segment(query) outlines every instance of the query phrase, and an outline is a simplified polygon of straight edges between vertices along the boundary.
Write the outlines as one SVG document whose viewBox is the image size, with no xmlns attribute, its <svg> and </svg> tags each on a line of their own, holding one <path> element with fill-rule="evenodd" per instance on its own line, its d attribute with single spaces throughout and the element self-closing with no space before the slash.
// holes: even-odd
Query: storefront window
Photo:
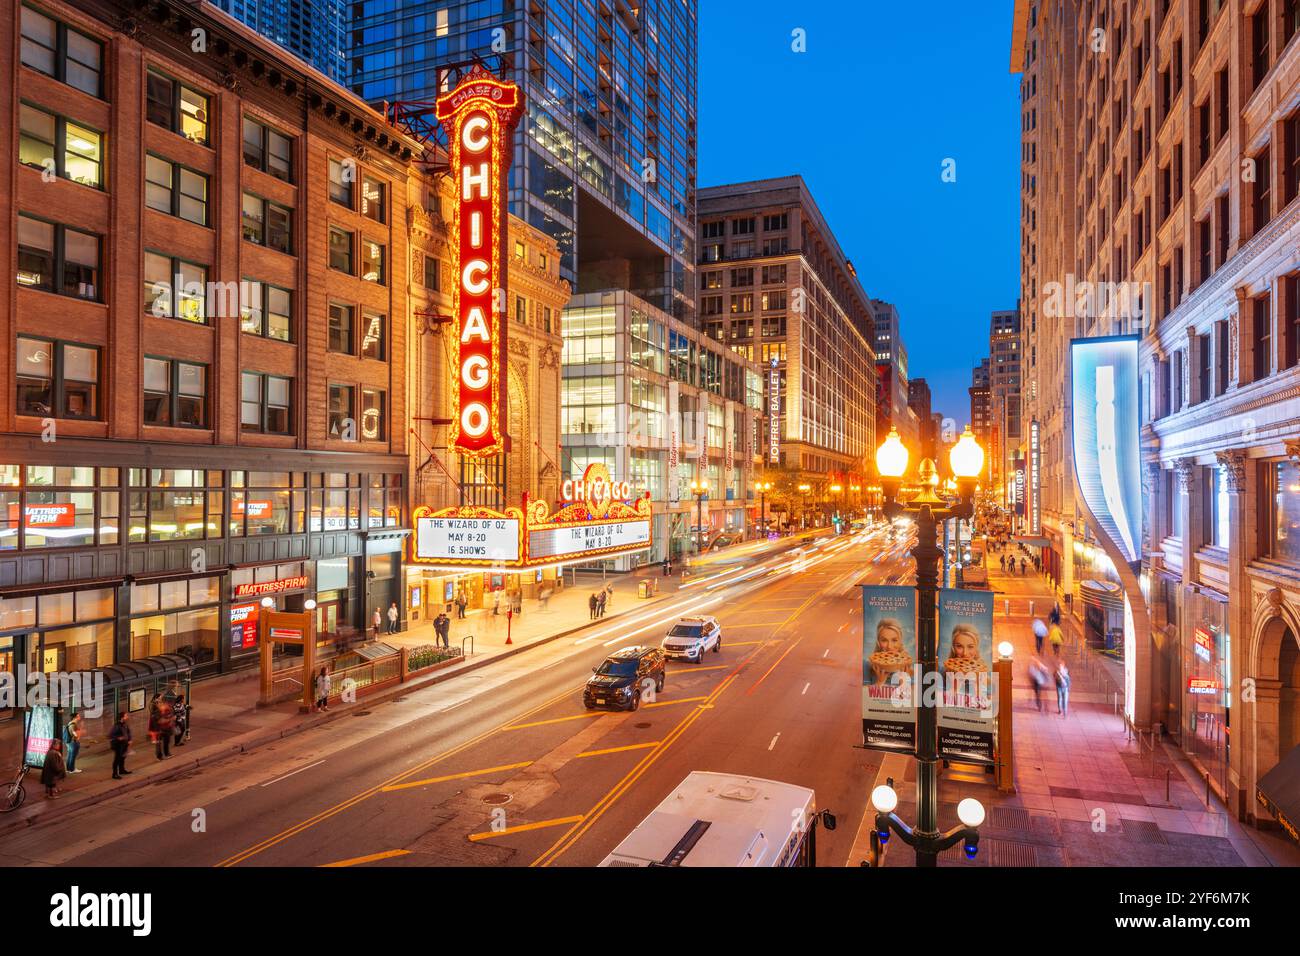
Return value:
<svg viewBox="0 0 1300 956">
<path fill-rule="evenodd" d="M 46 672 L 54 671 L 69 672 L 89 670 L 111 664 L 114 660 L 114 624 L 109 622 L 43 632 L 38 646 L 33 646 L 33 652 L 40 655 L 39 668 Z"/>
<path fill-rule="evenodd" d="M 306 495 L 304 488 L 304 476 L 300 473 L 258 472 L 235 472 L 232 476 L 232 486 L 237 489 L 231 495 L 230 532 L 232 536 L 299 533 L 303 531 L 305 523 Z"/>
<path fill-rule="evenodd" d="M 367 508 L 367 527 L 396 527 L 402 524 L 402 510 L 401 475 L 377 475 L 370 475 L 369 502 Z"/>
<path fill-rule="evenodd" d="M 36 597 L 22 597 L 0 599 L 0 631 L 7 631 L 34 627 L 36 623 Z"/>
<path fill-rule="evenodd" d="M 361 498 L 360 475 L 352 473 L 330 473 L 323 476 L 325 490 L 316 489 L 312 493 L 312 531 L 329 531 L 361 528 Z"/>
<path fill-rule="evenodd" d="M 217 633 L 219 608 L 203 608 L 132 618 L 131 623 L 131 651 L 133 660 L 164 654 L 182 654 L 190 657 L 198 665 L 215 660 L 217 656 Z"/>
<path fill-rule="evenodd" d="M 1227 629 L 1227 603 L 1206 592 L 1189 590 L 1185 595 L 1184 612 L 1183 666 L 1184 670 L 1183 747 L 1200 761 L 1201 765 L 1223 789 L 1227 783 L 1229 728 L 1230 644 Z"/>
<path fill-rule="evenodd" d="M 130 469 L 128 479 L 131 490 L 128 495 L 130 514 L 129 540 L 135 542 L 154 541 L 189 540 L 220 536 L 224 511 L 222 487 L 224 483 L 221 472 L 184 469 Z"/>
</svg>

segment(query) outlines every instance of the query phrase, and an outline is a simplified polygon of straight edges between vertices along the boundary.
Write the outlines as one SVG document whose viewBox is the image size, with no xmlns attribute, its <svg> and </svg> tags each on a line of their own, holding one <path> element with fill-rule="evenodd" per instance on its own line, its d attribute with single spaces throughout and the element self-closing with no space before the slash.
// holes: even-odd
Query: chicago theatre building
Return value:
<svg viewBox="0 0 1300 956">
<path fill-rule="evenodd" d="M 352 636 L 394 601 L 410 619 L 405 554 L 413 504 L 439 502 L 462 476 L 451 458 L 433 464 L 425 447 L 447 442 L 432 430 L 448 373 L 439 338 L 416 313 L 446 313 L 445 183 L 420 162 L 426 145 L 320 74 L 206 3 L 8 0 L 0 24 L 15 91 L 3 116 L 8 227 L 0 235 L 10 278 L 0 302 L 0 670 L 78 671 L 176 654 L 190 658 L 199 677 L 257 664 L 256 616 L 265 597 L 285 611 L 315 600 L 320 640 Z M 524 449 L 503 468 L 511 491 L 544 492 L 558 454 L 559 312 L 568 289 L 557 277 L 555 243 L 511 219 L 511 425 Z"/>
<path fill-rule="evenodd" d="M 1026 416 L 1043 423 L 1045 479 L 1070 485 L 1068 388 L 1055 373 L 1068 357 L 1068 338 L 1119 333 L 1140 335 L 1140 404 L 1144 513 L 1142 581 L 1151 615 L 1150 714 L 1141 715 L 1183 751 L 1240 819 L 1267 824 L 1273 817 L 1259 785 L 1280 762 L 1300 759 L 1300 309 L 1300 20 L 1293 2 L 1020 2 L 1016 6 L 1012 69 L 1023 74 L 1025 341 L 1029 347 Z M 1140 283 L 1143 310 L 1120 319 L 1074 314 L 1072 324 L 1040 314 L 1046 283 Z M 1044 515 L 1056 511 L 1077 554 L 1082 523 L 1070 489 L 1060 497 L 1044 484 Z M 1087 38 L 1105 35 L 1107 55 L 1098 55 Z M 1060 576 L 1071 593 L 1069 553 Z"/>
</svg>

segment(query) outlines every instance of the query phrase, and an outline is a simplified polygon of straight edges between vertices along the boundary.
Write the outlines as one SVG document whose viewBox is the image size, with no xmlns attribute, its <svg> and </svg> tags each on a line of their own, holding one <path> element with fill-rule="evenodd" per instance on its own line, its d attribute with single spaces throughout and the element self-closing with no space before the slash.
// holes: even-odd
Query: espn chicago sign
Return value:
<svg viewBox="0 0 1300 956">
<path fill-rule="evenodd" d="M 455 366 L 459 380 L 454 388 L 449 443 L 458 453 L 484 457 L 505 450 L 506 324 L 503 320 L 506 307 L 504 267 L 507 230 L 504 209 L 513 130 L 521 115 L 521 93 L 515 84 L 500 80 L 481 68 L 475 68 L 452 90 L 436 99 L 436 112 L 450 139 L 450 165 L 456 186 L 456 210 L 451 219 L 451 247 L 456 258 L 453 317 L 458 351 Z"/>
</svg>

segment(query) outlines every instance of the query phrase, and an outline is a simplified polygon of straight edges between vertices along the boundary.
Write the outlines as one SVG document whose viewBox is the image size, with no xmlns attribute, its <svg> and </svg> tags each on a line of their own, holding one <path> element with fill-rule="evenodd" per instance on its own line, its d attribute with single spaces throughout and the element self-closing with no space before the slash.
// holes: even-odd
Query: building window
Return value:
<svg viewBox="0 0 1300 956">
<path fill-rule="evenodd" d="M 1267 491 L 1261 511 L 1262 525 L 1266 530 L 1266 539 L 1262 551 L 1270 557 L 1293 564 L 1300 564 L 1300 463 L 1287 460 L 1278 462 L 1272 462 L 1264 464 Z"/>
<path fill-rule="evenodd" d="M 742 295 L 735 295 L 731 296 L 731 314 L 747 314 L 753 311 L 753 293 L 747 293 Z"/>
<path fill-rule="evenodd" d="M 329 196 L 331 200 L 350 209 L 353 207 L 353 186 L 356 168 L 355 163 L 351 160 L 340 161 L 331 159 L 329 163 Z"/>
<path fill-rule="evenodd" d="M 1283 369 L 1295 368 L 1300 362 L 1300 272 L 1286 277 L 1286 311 L 1283 329 L 1284 342 Z"/>
<path fill-rule="evenodd" d="M 785 310 L 787 307 L 787 300 L 786 291 L 777 291 L 763 292 L 761 295 L 761 308 L 765 311 Z"/>
<path fill-rule="evenodd" d="M 1196 348 L 1197 352 L 1198 384 L 1197 403 L 1205 402 L 1212 397 L 1211 382 L 1211 338 L 1209 334 L 1195 337 Z"/>
<path fill-rule="evenodd" d="M 723 289 L 723 274 L 719 269 L 702 273 L 701 288 L 708 290 Z"/>
<path fill-rule="evenodd" d="M 552 311 L 550 307 L 543 307 L 543 331 L 547 333 L 552 333 Z"/>
<path fill-rule="evenodd" d="M 206 312 L 207 270 L 205 266 L 147 251 L 144 256 L 144 308 L 146 313 L 159 317 L 175 318 L 206 325 L 207 317 Z"/>
<path fill-rule="evenodd" d="M 242 227 L 243 239 L 291 255 L 291 228 L 292 210 L 288 208 L 249 193 L 244 193 L 242 204 Z"/>
<path fill-rule="evenodd" d="M 363 312 L 362 317 L 361 355 L 365 358 L 375 359 L 380 361 L 385 360 L 386 318 L 383 314 L 367 312 Z"/>
<path fill-rule="evenodd" d="M 62 177 L 95 188 L 102 188 L 102 134 L 90 128 L 24 103 L 20 107 L 20 140 L 19 158 L 21 163 L 44 170 L 49 170 Z"/>
<path fill-rule="evenodd" d="M 1253 351 L 1253 380 L 1258 381 L 1268 377 L 1272 371 L 1272 360 L 1271 351 L 1272 347 L 1270 299 L 1267 295 L 1252 301 L 1254 330 Z"/>
<path fill-rule="evenodd" d="M 514 245 L 514 258 L 521 262 L 526 262 L 526 248 L 524 243 L 519 240 L 515 240 Z"/>
<path fill-rule="evenodd" d="M 20 336 L 17 340 L 16 375 L 17 397 L 17 414 L 45 417 L 94 420 L 99 418 L 98 389 L 100 350 L 94 347 L 59 341 Z"/>
<path fill-rule="evenodd" d="M 1255 170 L 1254 169 L 1255 181 L 1252 187 L 1252 219 L 1253 233 L 1259 233 L 1271 218 L 1270 179 L 1269 149 L 1265 148 L 1254 160 Z"/>
<path fill-rule="evenodd" d="M 329 334 L 328 345 L 329 351 L 347 354 L 354 354 L 354 306 L 337 303 L 329 303 Z"/>
<path fill-rule="evenodd" d="M 723 296 L 702 296 L 700 299 L 700 314 L 704 316 L 722 315 L 723 311 Z"/>
<path fill-rule="evenodd" d="M 292 379 L 252 372 L 243 372 L 241 378 L 241 431 L 274 434 L 291 434 L 291 403 Z"/>
<path fill-rule="evenodd" d="M 1294 200 L 1300 190 L 1300 111 L 1296 111 L 1284 121 L 1284 146 L 1285 150 L 1284 175 L 1284 206 Z"/>
<path fill-rule="evenodd" d="M 361 214 L 381 224 L 386 221 L 385 204 L 385 183 L 368 176 L 364 176 L 362 182 L 361 207 Z"/>
<path fill-rule="evenodd" d="M 208 178 L 204 175 L 149 153 L 146 157 L 146 178 L 145 203 L 148 208 L 201 225 L 208 225 Z"/>
<path fill-rule="evenodd" d="M 328 395 L 328 432 L 331 437 L 345 441 L 356 441 L 354 387 L 345 385 L 330 385 Z"/>
<path fill-rule="evenodd" d="M 782 213 L 778 215 L 766 215 L 763 217 L 764 221 L 764 231 L 770 232 L 775 231 L 785 231 L 788 227 L 788 213 Z"/>
<path fill-rule="evenodd" d="M 748 287 L 753 285 L 753 268 L 731 269 L 731 283 L 732 287 Z"/>
<path fill-rule="evenodd" d="M 385 271 L 385 260 L 386 248 L 381 244 L 370 240 L 363 237 L 361 241 L 361 279 L 382 285 L 386 284 Z"/>
<path fill-rule="evenodd" d="M 144 424 L 193 428 L 207 428 L 206 376 L 206 366 L 167 359 L 145 357 L 144 362 Z"/>
<path fill-rule="evenodd" d="M 786 283 L 787 269 L 786 265 L 763 266 L 761 278 L 764 285 L 773 284 L 782 284 Z"/>
<path fill-rule="evenodd" d="M 149 68 L 147 79 L 147 117 L 149 121 L 181 135 L 201 145 L 208 145 L 208 97 L 184 84 Z"/>
<path fill-rule="evenodd" d="M 432 291 L 438 291 L 440 287 L 440 275 L 439 277 L 440 264 L 438 259 L 428 255 L 424 256 L 423 283 L 426 288 Z"/>
<path fill-rule="evenodd" d="M 354 274 L 353 259 L 353 233 L 333 227 L 329 229 L 328 245 L 329 267 L 350 275 Z"/>
<path fill-rule="evenodd" d="M 292 341 L 291 327 L 292 317 L 292 293 L 288 290 L 254 280 L 246 280 L 242 283 L 241 320 L 241 332 L 287 342 Z"/>
<path fill-rule="evenodd" d="M 709 222 L 702 223 L 701 227 L 703 239 L 722 239 L 725 235 L 725 221 L 718 220 Z"/>
<path fill-rule="evenodd" d="M 747 217 L 732 220 L 732 235 L 746 235 L 753 234 L 755 225 L 755 221 L 754 217 Z"/>
<path fill-rule="evenodd" d="M 361 388 L 361 419 L 360 426 L 362 439 L 369 441 L 384 441 L 386 424 L 385 417 L 386 393 L 382 390 L 370 388 Z"/>
<path fill-rule="evenodd" d="M 401 474 L 371 474 L 369 484 L 368 527 L 399 527 L 402 523 L 403 508 L 402 479 Z"/>
<path fill-rule="evenodd" d="M 1227 469 L 1221 466 L 1212 466 L 1204 469 L 1205 482 L 1204 491 L 1206 546 L 1227 549 L 1229 545 L 1229 516 L 1230 498 L 1227 485 Z"/>
<path fill-rule="evenodd" d="M 516 296 L 515 301 L 515 321 L 520 324 L 526 324 L 527 316 L 526 300 L 520 296 Z"/>
<path fill-rule="evenodd" d="M 100 236 L 20 214 L 18 218 L 18 263 L 16 281 L 20 286 L 93 301 L 99 301 L 98 277 L 101 266 Z"/>
<path fill-rule="evenodd" d="M 260 170 L 286 182 L 292 182 L 292 153 L 293 139 L 270 128 L 245 115 L 243 119 L 243 155 L 245 164 Z"/>
<path fill-rule="evenodd" d="M 95 97 L 101 96 L 102 81 L 101 76 L 102 45 L 97 41 L 24 5 L 21 11 L 21 63 Z"/>
</svg>

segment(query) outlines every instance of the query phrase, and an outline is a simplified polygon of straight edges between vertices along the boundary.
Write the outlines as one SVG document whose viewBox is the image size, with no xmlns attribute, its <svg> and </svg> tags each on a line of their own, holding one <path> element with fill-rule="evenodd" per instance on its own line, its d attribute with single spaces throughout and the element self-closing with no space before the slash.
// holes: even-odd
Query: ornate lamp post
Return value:
<svg viewBox="0 0 1300 956">
<path fill-rule="evenodd" d="M 914 516 L 919 536 L 912 552 L 916 566 L 918 621 L 918 656 L 921 669 L 917 715 L 917 825 L 911 828 L 894 813 L 898 796 L 889 785 L 876 788 L 872 796 L 879 842 L 887 841 L 891 830 L 915 850 L 917 867 L 935 867 L 939 853 L 964 839 L 967 856 L 974 858 L 978 843 L 978 827 L 984 820 L 984 808 L 971 797 L 959 803 L 958 814 L 962 825 L 943 833 L 938 830 L 938 707 L 932 687 L 942 687 L 943 675 L 937 664 L 937 593 L 939 582 L 939 562 L 944 553 L 937 545 L 936 521 L 952 518 L 971 517 L 977 477 L 983 465 L 984 453 L 968 427 L 949 455 L 957 486 L 957 499 L 949 503 L 934 493 L 939 481 L 933 461 L 925 459 L 918 468 L 921 491 L 906 502 L 898 498 L 910 455 L 894 428 L 877 452 L 876 459 L 884 495 L 884 511 L 890 519 L 902 514 Z"/>
<path fill-rule="evenodd" d="M 766 493 L 772 489 L 773 485 L 770 481 L 757 483 L 756 488 L 760 493 L 761 510 L 760 511 L 760 527 L 765 537 L 767 533 L 767 526 L 765 512 L 765 499 Z"/>
<path fill-rule="evenodd" d="M 806 527 L 807 507 L 807 497 L 812 488 L 810 484 L 805 483 L 799 485 L 798 489 L 801 493 L 801 529 Z"/>
<path fill-rule="evenodd" d="M 702 523 L 702 501 L 707 495 L 709 486 L 707 480 L 694 480 L 690 482 L 691 493 L 695 495 L 697 504 L 696 545 L 695 549 L 697 554 L 702 551 L 701 538 L 703 532 Z"/>
</svg>

